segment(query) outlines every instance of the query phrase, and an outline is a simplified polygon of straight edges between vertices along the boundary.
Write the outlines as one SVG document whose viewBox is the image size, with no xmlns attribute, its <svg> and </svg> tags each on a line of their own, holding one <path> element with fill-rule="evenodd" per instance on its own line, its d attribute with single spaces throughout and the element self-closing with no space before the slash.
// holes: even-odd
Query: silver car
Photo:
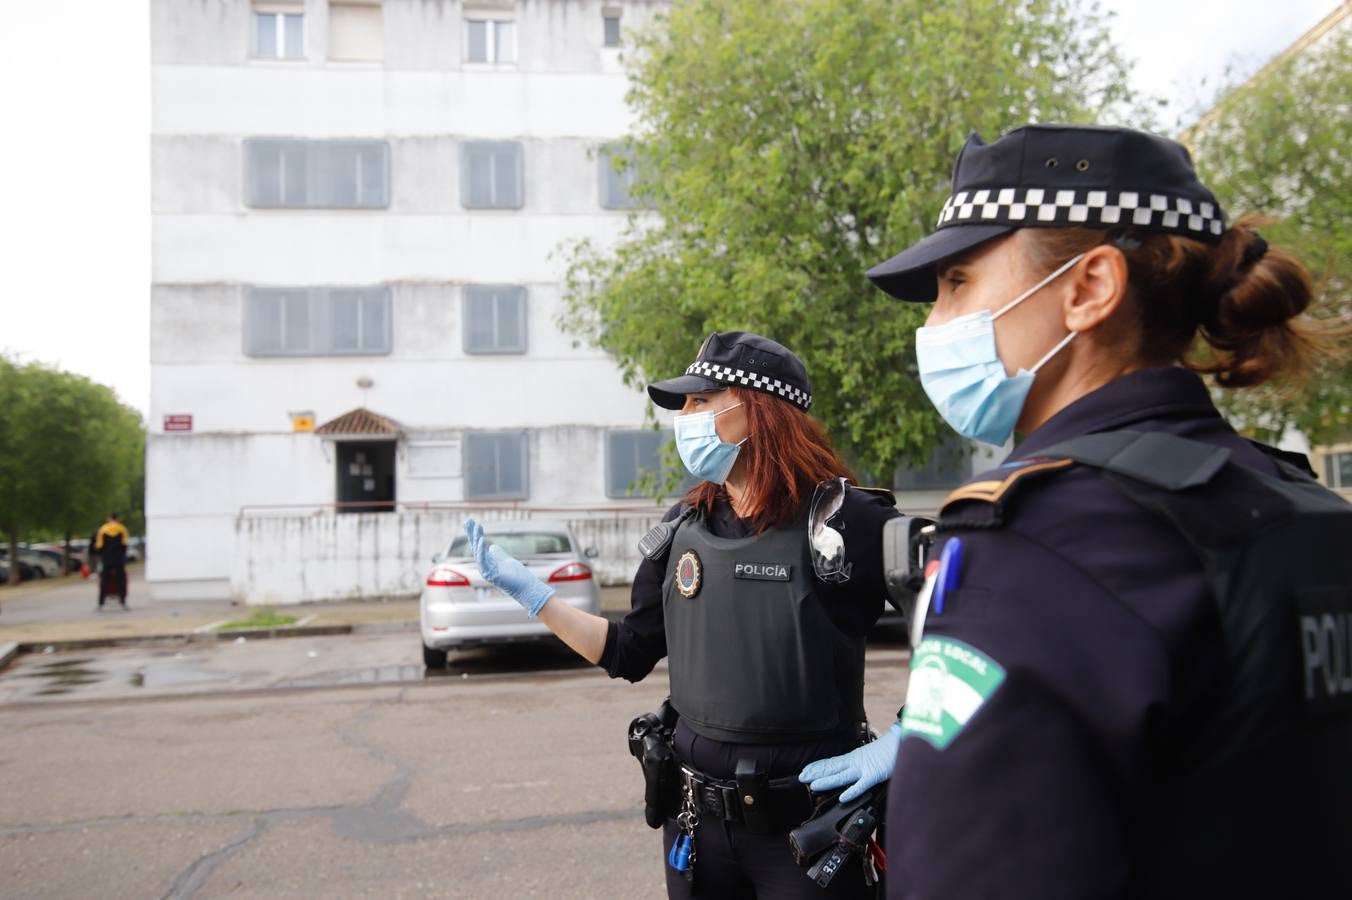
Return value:
<svg viewBox="0 0 1352 900">
<path fill-rule="evenodd" d="M 469 645 L 539 638 L 549 634 L 547 627 L 532 618 L 511 598 L 482 579 L 464 535 L 455 538 L 445 552 L 433 556 L 433 566 L 425 580 L 420 599 L 420 621 L 424 663 L 429 668 L 445 667 L 448 650 Z M 587 560 L 597 556 L 596 548 L 581 550 L 570 530 L 563 523 L 534 520 L 483 522 L 486 537 L 528 567 L 538 577 L 556 589 L 555 598 L 590 613 L 599 615 L 601 604 L 600 591 Z"/>
</svg>

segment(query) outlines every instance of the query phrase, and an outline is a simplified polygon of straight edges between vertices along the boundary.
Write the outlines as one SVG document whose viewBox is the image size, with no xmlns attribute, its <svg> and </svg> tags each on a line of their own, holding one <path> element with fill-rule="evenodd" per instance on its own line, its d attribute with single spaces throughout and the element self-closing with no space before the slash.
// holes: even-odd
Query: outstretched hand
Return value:
<svg viewBox="0 0 1352 900">
<path fill-rule="evenodd" d="M 466 518 L 465 526 L 470 548 L 482 577 L 517 601 L 531 617 L 536 617 L 556 590 L 544 583 L 519 561 L 486 539 L 482 525 L 472 518 Z"/>
<path fill-rule="evenodd" d="M 847 802 L 856 798 L 874 786 L 890 778 L 894 766 L 901 737 L 900 724 L 894 723 L 883 736 L 846 754 L 816 761 L 807 765 L 798 776 L 799 782 L 808 783 L 813 792 L 825 792 L 847 785 L 851 786 L 840 795 L 840 801 Z"/>
</svg>

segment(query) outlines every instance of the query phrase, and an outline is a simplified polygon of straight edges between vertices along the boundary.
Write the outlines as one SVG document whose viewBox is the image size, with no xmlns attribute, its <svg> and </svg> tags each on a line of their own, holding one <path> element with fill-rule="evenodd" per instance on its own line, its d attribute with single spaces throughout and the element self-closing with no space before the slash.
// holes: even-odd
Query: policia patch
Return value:
<svg viewBox="0 0 1352 900">
<path fill-rule="evenodd" d="M 693 550 L 688 550 L 678 560 L 675 573 L 675 580 L 677 588 L 681 595 L 687 598 L 692 598 L 699 592 L 702 581 L 702 567 L 700 559 Z"/>
<path fill-rule="evenodd" d="M 792 567 L 787 565 L 776 563 L 766 563 L 740 562 L 734 564 L 734 577 L 741 579 L 776 581 L 789 581 Z"/>
<path fill-rule="evenodd" d="M 925 739 L 939 750 L 945 749 L 962 730 L 974 714 L 995 692 L 1005 680 L 1005 670 L 992 659 L 968 644 L 944 637 L 926 637 L 919 643 L 913 654 L 905 706 L 900 724 L 902 737 L 915 736 Z"/>
<path fill-rule="evenodd" d="M 1303 589 L 1296 592 L 1303 667 L 1303 691 L 1306 710 L 1308 714 L 1343 713 L 1352 711 L 1352 593 L 1345 587 Z"/>
</svg>

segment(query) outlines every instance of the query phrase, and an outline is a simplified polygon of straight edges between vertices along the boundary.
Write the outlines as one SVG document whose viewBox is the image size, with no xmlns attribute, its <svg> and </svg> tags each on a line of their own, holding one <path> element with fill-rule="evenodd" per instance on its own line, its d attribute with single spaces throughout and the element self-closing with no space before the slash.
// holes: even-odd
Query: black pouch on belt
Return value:
<svg viewBox="0 0 1352 900">
<path fill-rule="evenodd" d="M 847 803 L 839 802 L 839 796 L 843 789 L 821 797 L 811 818 L 789 834 L 789 842 L 796 862 L 801 866 L 808 866 L 824 851 L 838 843 L 847 819 L 867 806 L 878 810 L 885 809 L 886 781 Z"/>
<path fill-rule="evenodd" d="M 741 802 L 743 820 L 748 830 L 754 834 L 767 834 L 776 830 L 772 814 L 768 775 L 758 772 L 755 761 L 750 759 L 738 759 L 735 771 L 735 779 L 738 798 Z"/>
</svg>

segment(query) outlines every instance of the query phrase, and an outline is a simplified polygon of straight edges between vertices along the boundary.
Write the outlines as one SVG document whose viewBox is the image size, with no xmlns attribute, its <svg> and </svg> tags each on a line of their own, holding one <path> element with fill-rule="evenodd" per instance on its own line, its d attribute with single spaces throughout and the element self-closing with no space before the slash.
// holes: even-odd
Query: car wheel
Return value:
<svg viewBox="0 0 1352 900">
<path fill-rule="evenodd" d="M 423 659 L 425 666 L 430 669 L 444 669 L 447 664 L 447 651 L 428 647 L 423 644 Z"/>
</svg>

